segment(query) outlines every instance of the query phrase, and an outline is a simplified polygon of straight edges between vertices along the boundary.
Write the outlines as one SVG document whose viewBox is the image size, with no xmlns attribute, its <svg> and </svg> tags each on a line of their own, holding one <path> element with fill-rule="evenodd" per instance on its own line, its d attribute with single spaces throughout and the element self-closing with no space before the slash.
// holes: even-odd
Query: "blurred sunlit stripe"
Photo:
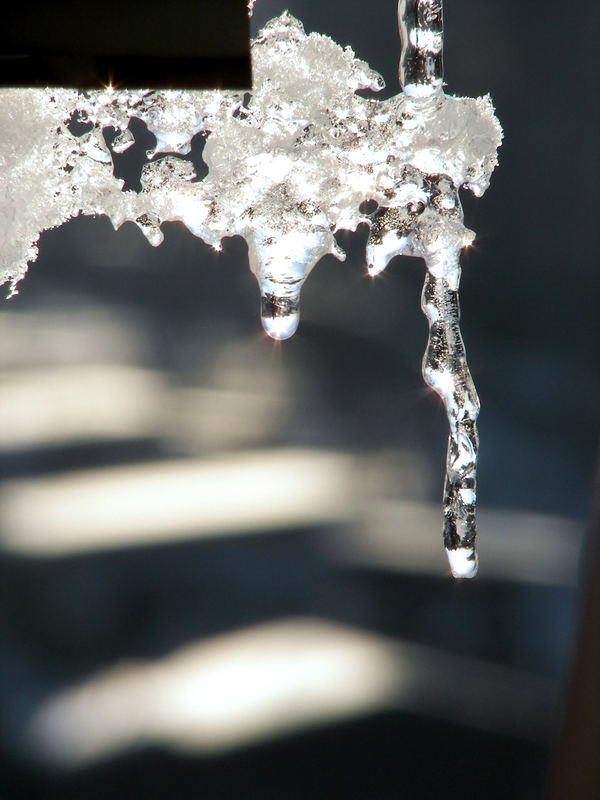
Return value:
<svg viewBox="0 0 600 800">
<path fill-rule="evenodd" d="M 296 731 L 383 710 L 402 709 L 498 733 L 544 742 L 557 694 L 554 683 L 512 670 L 453 656 L 416 645 L 404 644 L 360 630 L 302 617 L 260 626 L 189 645 L 156 662 L 119 664 L 49 698 L 34 715 L 28 729 L 29 747 L 40 760 L 74 769 L 140 745 L 161 744 L 174 749 L 205 754 L 218 753 Z"/>
<path fill-rule="evenodd" d="M 343 524 L 323 538 L 324 554 L 331 561 L 413 573 L 444 575 L 449 572 L 440 539 L 441 515 L 439 505 L 377 498 L 369 487 L 361 457 L 315 450 L 284 449 L 250 452 L 211 459 L 181 460 L 94 470 L 8 482 L 0 489 L 0 549 L 24 555 L 54 556 L 186 539 L 273 531 L 302 526 Z M 577 579 L 585 526 L 577 521 L 535 513 L 482 509 L 480 513 L 480 581 L 492 578 L 548 585 L 575 585 Z"/>
<path fill-rule="evenodd" d="M 478 540 L 480 563 L 479 580 L 494 578 L 548 585 L 573 585 L 577 582 L 580 559 L 586 526 L 577 520 L 522 511 L 488 509 L 483 506 L 478 515 L 480 534 Z M 391 570 L 420 573 L 447 571 L 443 549 L 436 532 L 441 530 L 442 520 L 440 507 L 436 504 L 384 500 L 369 505 L 369 513 L 363 515 L 362 520 L 336 538 L 337 555 L 342 561 Z"/>
<path fill-rule="evenodd" d="M 174 442 L 179 451 L 196 453 L 203 449 L 231 449 L 262 445 L 285 430 L 286 419 L 291 410 L 290 398 L 282 394 L 244 390 L 239 391 L 214 388 L 175 388 L 171 387 L 166 417 L 162 424 L 162 433 Z"/>
<path fill-rule="evenodd" d="M 17 370 L 38 367 L 46 368 L 52 365 L 97 364 L 116 361 L 122 364 L 142 363 L 147 353 L 147 344 L 144 337 L 144 319 L 135 308 L 122 306 L 112 309 L 91 304 L 88 297 L 80 302 L 70 294 L 62 305 L 46 310 L 25 311 L 22 307 L 12 312 L 10 302 L 1 307 L 0 363 L 3 369 Z M 51 299 L 55 302 L 61 302 L 58 296 Z"/>
<path fill-rule="evenodd" d="M 0 489 L 0 547 L 16 553 L 47 556 L 197 537 L 256 532 L 292 527 L 345 521 L 352 517 L 360 498 L 354 460 L 350 457 L 311 450 L 272 450 L 206 460 L 180 460 L 132 466 L 75 472 L 70 474 L 9 482 Z"/>
<path fill-rule="evenodd" d="M 215 388 L 185 387 L 169 384 L 165 373 L 115 364 L 74 365 L 0 372 L 0 417 L 10 423 L 0 428 L 0 448 L 7 449 L 66 446 L 83 442 L 114 441 L 139 437 L 156 437 L 175 442 L 181 451 L 201 447 L 239 447 L 256 442 L 281 428 L 288 410 L 287 398 L 266 392 L 230 391 Z"/>
<path fill-rule="evenodd" d="M 42 369 L 0 373 L 0 417 L 11 422 L 0 429 L 0 447 L 10 448 L 49 446 L 84 441 L 148 435 L 156 431 L 166 394 L 166 387 L 158 372 L 116 365 L 71 365 Z"/>
</svg>

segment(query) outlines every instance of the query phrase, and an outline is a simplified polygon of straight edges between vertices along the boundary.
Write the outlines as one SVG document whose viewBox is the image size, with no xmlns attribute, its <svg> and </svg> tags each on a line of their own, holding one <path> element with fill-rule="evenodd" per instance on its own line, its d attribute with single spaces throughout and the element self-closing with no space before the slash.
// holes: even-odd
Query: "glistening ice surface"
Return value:
<svg viewBox="0 0 600 800">
<path fill-rule="evenodd" d="M 36 256 L 39 234 L 79 214 L 108 216 L 116 229 L 128 219 L 136 223 L 153 246 L 162 242 L 161 222 L 178 220 L 217 250 L 225 236 L 241 235 L 247 240 L 250 266 L 260 284 L 263 325 L 273 338 L 291 337 L 298 325 L 300 289 L 310 270 L 326 252 L 345 258 L 332 234 L 367 221 L 372 230 L 366 254 L 371 274 L 378 273 L 398 253 L 424 257 L 428 271 L 422 303 L 431 327 L 423 368 L 426 381 L 443 398 L 450 422 L 445 501 L 445 541 L 448 551 L 464 550 L 466 561 L 451 561 L 455 575 L 475 573 L 474 523 L 477 397 L 468 370 L 458 323 L 459 252 L 475 237 L 464 225 L 457 189 L 464 185 L 480 196 L 488 186 L 502 134 L 489 97 L 476 99 L 448 97 L 437 84 L 417 93 L 409 87 L 385 102 L 356 95 L 357 90 L 383 88 L 383 80 L 351 51 L 318 34 L 306 35 L 300 23 L 287 13 L 269 22 L 252 46 L 254 93 L 139 90 L 135 91 L 5 90 L 0 93 L 0 244 L 2 283 L 10 282 L 12 292 Z M 113 152 L 123 152 L 135 141 L 127 125 L 133 116 L 142 120 L 158 140 L 152 160 L 142 169 L 142 192 L 122 191 L 122 182 L 113 176 Z M 203 155 L 209 174 L 199 182 L 190 163 L 180 157 L 189 152 L 193 136 L 202 131 L 208 135 Z M 369 217 L 359 211 L 364 200 L 375 200 L 379 210 Z M 110 151 L 102 132 L 109 126 L 119 131 Z M 90 129 L 78 137 L 74 120 Z"/>
</svg>

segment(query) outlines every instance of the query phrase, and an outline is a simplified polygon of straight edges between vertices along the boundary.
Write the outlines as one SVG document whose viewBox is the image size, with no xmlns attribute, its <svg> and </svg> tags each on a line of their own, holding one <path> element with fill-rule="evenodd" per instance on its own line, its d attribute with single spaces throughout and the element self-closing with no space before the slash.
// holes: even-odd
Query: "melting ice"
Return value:
<svg viewBox="0 0 600 800">
<path fill-rule="evenodd" d="M 444 505 L 444 538 L 453 573 L 461 578 L 475 573 L 475 479 L 478 400 L 468 369 L 459 326 L 459 251 L 475 237 L 465 226 L 457 189 L 464 186 L 481 196 L 496 165 L 501 133 L 490 98 L 456 98 L 443 93 L 440 80 L 421 92 L 408 90 L 384 101 L 357 96 L 358 89 L 381 90 L 384 81 L 348 48 L 341 48 L 325 35 L 305 34 L 301 23 L 286 12 L 262 29 L 252 48 L 254 87 L 252 94 L 209 91 L 96 91 L 13 89 L 0 91 L 0 210 L 4 223 L 0 229 L 0 283 L 9 282 L 12 293 L 36 257 L 39 234 L 79 214 L 108 216 L 116 229 L 127 220 L 136 223 L 153 246 L 162 243 L 161 222 L 177 220 L 218 250 L 225 236 L 240 235 L 247 240 L 250 267 L 259 282 L 263 327 L 272 338 L 287 339 L 298 327 L 302 284 L 313 267 L 327 252 L 345 258 L 333 235 L 339 229 L 355 230 L 362 221 L 371 226 L 366 258 L 371 275 L 380 272 L 398 253 L 423 257 L 427 267 L 422 305 L 431 329 L 423 366 L 424 379 L 443 399 L 450 425 Z M 114 177 L 112 153 L 102 133 L 109 126 L 118 131 L 111 150 L 120 154 L 135 142 L 128 125 L 133 116 L 142 120 L 158 140 L 151 161 L 143 167 L 140 192 L 122 191 L 122 181 Z M 191 163 L 180 157 L 190 151 L 192 137 L 201 131 L 208 135 L 203 157 L 209 169 L 206 178 L 197 182 Z M 365 199 L 377 202 L 377 211 L 370 216 L 359 211 Z M 72 131 L 74 118 L 90 127 L 82 136 Z"/>
</svg>

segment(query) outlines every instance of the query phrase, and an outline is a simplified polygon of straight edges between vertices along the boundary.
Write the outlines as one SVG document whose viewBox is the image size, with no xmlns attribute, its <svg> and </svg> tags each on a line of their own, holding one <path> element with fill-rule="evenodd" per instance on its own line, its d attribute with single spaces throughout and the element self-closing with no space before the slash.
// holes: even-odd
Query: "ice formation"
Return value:
<svg viewBox="0 0 600 800">
<path fill-rule="evenodd" d="M 306 35 L 300 22 L 287 12 L 268 23 L 252 45 L 254 85 L 252 94 L 209 91 L 100 90 L 84 92 L 62 89 L 10 89 L 0 92 L 0 208 L 4 222 L 0 230 L 1 283 L 10 282 L 12 293 L 36 256 L 39 234 L 79 214 L 108 216 L 116 228 L 128 220 L 135 222 L 153 246 L 162 242 L 161 222 L 177 220 L 218 250 L 224 237 L 239 235 L 247 240 L 250 266 L 260 285 L 263 328 L 275 339 L 287 339 L 298 327 L 300 290 L 310 270 L 327 252 L 345 258 L 334 238 L 335 231 L 370 224 L 367 258 L 370 274 L 379 273 L 396 254 L 423 256 L 427 269 L 422 305 L 431 329 L 423 367 L 424 379 L 443 399 L 450 423 L 445 500 L 445 543 L 454 575 L 465 577 L 476 573 L 474 506 L 478 400 L 468 369 L 458 321 L 459 252 L 475 235 L 464 227 L 458 189 L 464 185 L 479 196 L 487 188 L 502 135 L 490 98 L 457 98 L 443 94 L 441 72 L 441 0 L 401 0 L 399 15 L 404 38 L 400 72 L 405 91 L 385 101 L 357 95 L 357 90 L 381 90 L 384 81 L 351 51 L 318 34 Z M 142 172 L 140 192 L 122 190 L 122 181 L 114 177 L 112 152 L 121 153 L 135 142 L 128 123 L 135 116 L 156 136 L 156 146 Z M 209 174 L 198 181 L 187 155 L 193 137 L 202 131 L 208 136 L 203 154 Z M 366 200 L 376 201 L 377 211 L 369 216 L 362 211 Z M 118 131 L 110 148 L 103 133 L 110 126 Z"/>
</svg>

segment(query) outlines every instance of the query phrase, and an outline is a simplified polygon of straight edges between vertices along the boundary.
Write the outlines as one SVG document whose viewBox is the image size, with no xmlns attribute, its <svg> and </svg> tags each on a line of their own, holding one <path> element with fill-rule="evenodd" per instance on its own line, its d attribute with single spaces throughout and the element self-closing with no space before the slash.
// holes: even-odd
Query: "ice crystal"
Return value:
<svg viewBox="0 0 600 800">
<path fill-rule="evenodd" d="M 368 270 L 375 275 L 398 253 L 424 257 L 428 270 L 422 304 L 430 324 L 430 337 L 423 368 L 425 379 L 444 400 L 450 422 L 445 503 L 445 542 L 450 553 L 467 553 L 466 559 L 451 561 L 455 575 L 475 572 L 474 523 L 477 397 L 468 371 L 458 324 L 459 252 L 475 235 L 465 227 L 457 189 L 464 186 L 479 196 L 486 191 L 502 135 L 489 97 L 475 99 L 447 96 L 441 87 L 441 0 L 426 0 L 421 29 L 406 31 L 401 74 L 421 77 L 396 96 L 382 101 L 357 95 L 357 90 L 381 90 L 384 81 L 348 48 L 343 49 L 326 36 L 305 33 L 301 23 L 286 12 L 266 25 L 252 45 L 254 85 L 252 94 L 206 91 L 99 90 L 95 92 L 23 89 L 0 91 L 0 208 L 4 223 L 0 232 L 1 282 L 10 281 L 12 292 L 37 254 L 39 232 L 59 225 L 78 214 L 108 215 L 116 229 L 129 219 L 137 224 L 152 245 L 160 245 L 162 221 L 177 220 L 218 250 L 224 237 L 239 235 L 247 240 L 250 266 L 260 284 L 263 325 L 272 337 L 282 339 L 292 336 L 298 324 L 300 290 L 309 271 L 327 252 L 344 259 L 333 233 L 367 222 L 371 229 L 367 250 Z M 111 150 L 120 154 L 135 142 L 128 123 L 135 116 L 156 136 L 156 146 L 142 172 L 140 192 L 122 190 L 122 182 L 113 176 L 113 158 L 103 133 L 110 126 L 118 131 Z M 208 136 L 203 154 L 209 174 L 197 181 L 191 163 L 181 157 L 190 151 L 192 137 L 202 131 Z M 369 216 L 361 211 L 365 199 L 377 202 L 377 212 Z"/>
</svg>

